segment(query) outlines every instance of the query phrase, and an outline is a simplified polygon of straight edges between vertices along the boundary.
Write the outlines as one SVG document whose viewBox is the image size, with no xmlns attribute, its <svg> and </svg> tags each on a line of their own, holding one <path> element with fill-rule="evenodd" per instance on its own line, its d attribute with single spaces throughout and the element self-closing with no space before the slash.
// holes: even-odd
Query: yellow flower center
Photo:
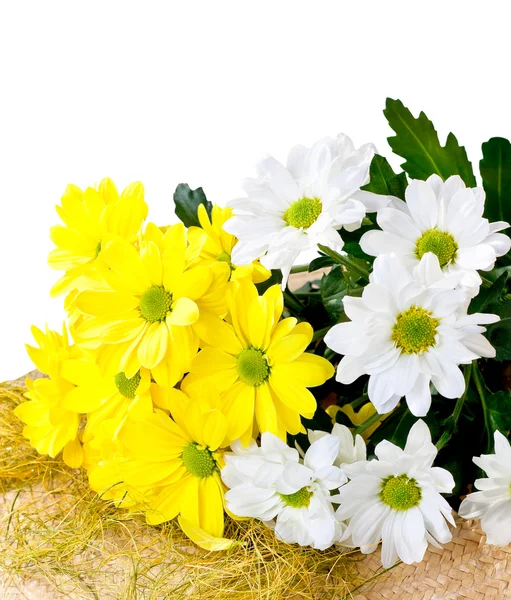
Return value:
<svg viewBox="0 0 511 600">
<path fill-rule="evenodd" d="M 408 510 L 419 505 L 422 496 L 421 489 L 417 484 L 416 480 L 404 474 L 397 476 L 390 476 L 383 481 L 383 486 L 380 495 L 381 500 L 387 505 L 396 510 Z"/>
<path fill-rule="evenodd" d="M 289 225 L 295 228 L 300 228 L 307 229 L 315 222 L 321 213 L 322 209 L 322 204 L 321 199 L 316 197 L 312 198 L 303 197 L 291 204 L 285 212 L 283 216 L 284 221 Z"/>
<path fill-rule="evenodd" d="M 416 257 L 420 260 L 426 252 L 433 252 L 438 258 L 441 268 L 445 267 L 448 263 L 455 260 L 457 253 L 458 245 L 455 239 L 450 233 L 437 230 L 433 228 L 423 233 L 421 237 L 417 241 L 415 251 Z"/>
<path fill-rule="evenodd" d="M 140 300 L 140 314 L 150 323 L 164 321 L 168 313 L 170 312 L 172 303 L 172 294 L 164 289 L 162 286 L 154 286 L 145 291 Z"/>
<path fill-rule="evenodd" d="M 140 372 L 138 372 L 131 378 L 127 378 L 124 372 L 119 372 L 114 378 L 115 383 L 118 390 L 123 396 L 129 399 L 134 399 L 139 385 L 141 380 Z"/>
<path fill-rule="evenodd" d="M 196 477 L 202 478 L 211 476 L 217 469 L 217 465 L 212 453 L 209 449 L 203 447 L 194 442 L 192 442 L 183 449 L 182 458 L 183 464 L 190 473 Z"/>
<path fill-rule="evenodd" d="M 279 495 L 286 505 L 290 506 L 294 508 L 307 508 L 310 503 L 310 499 L 314 493 L 305 487 L 294 493 L 290 494 L 279 494 Z"/>
<path fill-rule="evenodd" d="M 416 354 L 424 352 L 436 344 L 435 337 L 439 321 L 438 319 L 432 317 L 432 313 L 420 307 L 413 306 L 398 315 L 392 330 L 392 339 L 396 345 L 403 353 L 410 354 Z"/>
<path fill-rule="evenodd" d="M 259 386 L 268 379 L 270 372 L 270 367 L 262 350 L 250 347 L 245 349 L 238 355 L 237 362 L 237 368 L 239 379 L 247 385 L 255 387 Z"/>
</svg>

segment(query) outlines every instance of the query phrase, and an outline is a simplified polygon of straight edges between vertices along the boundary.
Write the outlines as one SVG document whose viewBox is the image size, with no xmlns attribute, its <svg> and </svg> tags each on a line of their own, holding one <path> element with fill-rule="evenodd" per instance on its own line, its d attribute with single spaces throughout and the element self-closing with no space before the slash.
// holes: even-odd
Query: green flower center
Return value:
<svg viewBox="0 0 511 600">
<path fill-rule="evenodd" d="M 182 458 L 183 464 L 190 473 L 196 477 L 202 478 L 211 476 L 217 469 L 217 465 L 212 453 L 209 449 L 203 447 L 194 442 L 192 442 L 183 449 Z"/>
<path fill-rule="evenodd" d="M 217 261 L 222 262 L 226 262 L 230 264 L 231 260 L 231 256 L 226 252 L 225 251 L 223 252 L 217 256 Z"/>
<path fill-rule="evenodd" d="M 396 510 L 408 510 L 419 505 L 422 496 L 421 489 L 417 484 L 416 480 L 404 474 L 397 476 L 390 476 L 383 481 L 383 486 L 380 495 L 382 501 L 387 505 Z"/>
<path fill-rule="evenodd" d="M 102 249 L 102 243 L 100 240 L 96 248 L 95 253 L 95 254 L 96 259 L 99 255 Z"/>
<path fill-rule="evenodd" d="M 162 286 L 153 286 L 144 292 L 140 299 L 140 314 L 150 323 L 164 321 L 168 313 L 171 309 L 172 301 L 172 294 L 164 289 Z"/>
<path fill-rule="evenodd" d="M 127 378 L 124 372 L 119 372 L 114 378 L 115 383 L 118 390 L 123 396 L 129 399 L 134 399 L 139 385 L 141 380 L 140 372 L 138 372 L 131 378 Z"/>
<path fill-rule="evenodd" d="M 247 385 L 255 387 L 259 386 L 268 379 L 270 372 L 270 368 L 263 351 L 255 348 L 250 347 L 250 348 L 245 349 L 238 355 L 237 364 L 238 375 L 240 380 Z"/>
<path fill-rule="evenodd" d="M 310 503 L 310 499 L 314 493 L 305 487 L 294 493 L 290 494 L 279 494 L 279 495 L 286 505 L 290 506 L 294 508 L 307 508 Z"/>
<path fill-rule="evenodd" d="M 403 312 L 398 315 L 392 330 L 392 339 L 398 348 L 407 354 L 416 354 L 424 352 L 436 344 L 435 337 L 439 321 L 438 319 L 432 317 L 432 313 L 420 307 L 412 306 L 408 310 Z"/>
<path fill-rule="evenodd" d="M 448 263 L 455 260 L 457 253 L 458 245 L 455 239 L 450 233 L 439 231 L 436 229 L 430 229 L 422 234 L 422 235 L 417 241 L 415 251 L 416 257 L 420 260 L 426 252 L 433 252 L 438 258 L 441 268 L 445 267 Z"/>
<path fill-rule="evenodd" d="M 315 222 L 321 213 L 322 209 L 322 200 L 316 197 L 312 198 L 303 197 L 291 204 L 285 212 L 283 216 L 284 221 L 289 225 L 295 228 L 300 228 L 307 229 Z"/>
</svg>

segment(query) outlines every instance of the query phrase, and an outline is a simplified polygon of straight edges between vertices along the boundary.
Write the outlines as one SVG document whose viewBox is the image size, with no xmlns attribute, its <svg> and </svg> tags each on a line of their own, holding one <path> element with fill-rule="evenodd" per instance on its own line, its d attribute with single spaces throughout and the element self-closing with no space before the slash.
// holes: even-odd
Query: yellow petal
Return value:
<svg viewBox="0 0 511 600">
<path fill-rule="evenodd" d="M 303 386 L 290 381 L 277 370 L 279 369 L 273 369 L 269 379 L 269 383 L 277 397 L 286 405 L 307 418 L 312 418 L 315 412 L 317 405 L 316 400 L 311 392 Z"/>
<path fill-rule="evenodd" d="M 181 508 L 181 516 L 190 521 L 197 526 L 200 526 L 199 513 L 199 479 L 192 475 L 183 493 L 183 500 Z"/>
<path fill-rule="evenodd" d="M 76 307 L 82 312 L 88 315 L 95 316 L 100 316 L 112 314 L 118 316 L 133 310 L 139 306 L 139 299 L 132 295 L 120 292 L 110 291 L 94 291 L 84 291 L 79 294 L 76 299 Z"/>
<path fill-rule="evenodd" d="M 164 322 L 157 322 L 151 324 L 145 332 L 138 348 L 138 357 L 142 366 L 148 369 L 152 369 L 161 362 L 166 353 L 169 334 L 167 327 Z"/>
<path fill-rule="evenodd" d="M 333 376 L 335 370 L 333 366 L 327 359 L 311 353 L 305 352 L 294 361 L 286 364 L 278 364 L 274 366 L 274 371 L 278 370 L 282 377 L 297 384 L 303 385 L 305 387 L 312 387 L 322 385 L 325 381 Z"/>
<path fill-rule="evenodd" d="M 78 468 L 82 465 L 83 459 L 83 448 L 79 440 L 77 439 L 68 442 L 64 448 L 63 453 L 63 460 L 69 467 L 74 468 Z"/>
<path fill-rule="evenodd" d="M 232 326 L 217 316 L 205 311 L 201 311 L 198 320 L 193 327 L 198 336 L 206 343 L 214 346 L 236 356 L 242 351 L 243 347 L 237 337 Z"/>
<path fill-rule="evenodd" d="M 102 250 L 102 254 L 107 264 L 119 277 L 124 288 L 135 294 L 141 294 L 151 287 L 151 282 L 144 269 L 138 253 L 132 245 L 121 241 L 109 241 Z"/>
<path fill-rule="evenodd" d="M 163 270 L 160 252 L 155 242 L 149 241 L 143 244 L 141 250 L 141 260 L 144 267 L 152 284 L 156 286 L 162 286 L 163 280 Z"/>
<path fill-rule="evenodd" d="M 238 541 L 212 536 L 199 527 L 180 516 L 178 519 L 179 524 L 186 535 L 197 545 L 202 548 L 209 551 L 224 551 L 236 545 L 241 544 Z"/>
<path fill-rule="evenodd" d="M 261 433 L 268 432 L 278 435 L 278 424 L 277 415 L 268 384 L 263 384 L 256 388 L 255 403 L 255 414 L 258 426 Z"/>
<path fill-rule="evenodd" d="M 228 438 L 232 441 L 237 439 L 251 427 L 254 415 L 254 406 L 255 388 L 248 386 L 238 381 L 233 385 L 221 396 L 222 404 L 222 411 L 226 417 L 228 425 Z"/>
<path fill-rule="evenodd" d="M 183 501 L 183 497 L 187 484 L 187 479 L 181 479 L 174 484 L 163 488 L 150 505 L 150 509 L 146 513 L 146 519 L 148 524 L 155 525 L 173 519 L 179 514 Z"/>
<path fill-rule="evenodd" d="M 312 339 L 313 333 L 312 327 L 307 323 L 301 323 L 292 330 L 291 334 L 282 338 L 276 342 L 272 341 L 267 352 L 271 358 L 273 364 L 286 363 L 293 361 L 304 352 Z M 302 325 L 307 326 L 309 327 L 302 327 Z"/>
<path fill-rule="evenodd" d="M 196 300 L 205 294 L 211 283 L 213 276 L 213 272 L 211 268 L 207 267 L 195 267 L 184 272 L 181 277 L 177 280 L 173 290 L 175 296 L 179 298 L 184 297 Z"/>
<path fill-rule="evenodd" d="M 200 527 L 207 533 L 215 537 L 221 537 L 224 530 L 224 517 L 222 484 L 217 476 L 206 477 L 199 480 L 199 519 Z"/>
<path fill-rule="evenodd" d="M 264 340 L 268 317 L 267 312 L 267 305 L 261 298 L 257 297 L 251 303 L 247 310 L 248 330 L 248 334 L 251 345 L 256 348 L 264 348 L 263 340 Z"/>
<path fill-rule="evenodd" d="M 220 447 L 223 443 L 227 433 L 227 422 L 225 417 L 220 410 L 215 409 L 210 411 L 203 416 L 203 429 L 202 436 L 205 444 L 209 449 L 214 451 Z"/>
<path fill-rule="evenodd" d="M 183 223 L 178 223 L 168 228 L 163 238 L 163 244 L 165 248 L 162 256 L 163 274 L 163 284 L 166 289 L 173 292 L 174 287 L 179 280 L 185 268 L 186 232 Z"/>
<path fill-rule="evenodd" d="M 172 306 L 171 314 L 167 318 L 167 324 L 175 326 L 187 326 L 191 325 L 197 321 L 199 317 L 199 309 L 196 303 L 188 298 L 179 298 Z"/>
</svg>

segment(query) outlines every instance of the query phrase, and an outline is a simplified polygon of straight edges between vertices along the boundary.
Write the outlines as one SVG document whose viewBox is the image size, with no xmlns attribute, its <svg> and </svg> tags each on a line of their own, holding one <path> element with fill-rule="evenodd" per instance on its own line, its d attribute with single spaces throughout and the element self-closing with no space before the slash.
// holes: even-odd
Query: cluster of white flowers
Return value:
<svg viewBox="0 0 511 600">
<path fill-rule="evenodd" d="M 454 481 L 449 472 L 432 466 L 437 453 L 426 424 L 420 420 L 411 428 L 404 450 L 385 440 L 374 449 L 377 459 L 367 461 L 364 441 L 357 435 L 355 441 L 348 427 L 336 424 L 331 434 L 309 431 L 309 438 L 312 442 L 301 462 L 297 451 L 269 433 L 263 433 L 260 447 L 253 441 L 246 449 L 240 444 L 233 444 L 233 453 L 225 455 L 226 465 L 222 471 L 223 482 L 230 488 L 225 497 L 228 509 L 235 515 L 260 519 L 275 530 L 276 536 L 283 541 L 324 550 L 334 544 L 349 547 L 359 547 L 363 553 L 371 553 L 383 540 L 382 561 L 384 566 L 390 567 L 398 557 L 407 563 L 421 560 L 428 543 L 448 542 L 452 538 L 446 521 L 453 523 L 450 506 L 440 494 L 453 491 Z"/>
<path fill-rule="evenodd" d="M 425 181 L 411 180 L 405 192 L 405 200 L 360 190 L 369 180 L 369 168 L 376 149 L 370 144 L 356 150 L 350 139 L 342 135 L 320 140 L 311 148 L 295 147 L 288 157 L 287 168 L 270 156 L 259 164 L 259 178 L 245 181 L 246 198 L 232 201 L 233 215 L 224 228 L 239 238 L 232 255 L 234 264 L 245 264 L 259 258 L 265 267 L 282 270 L 284 287 L 293 264 L 301 253 L 323 244 L 342 254 L 343 241 L 339 230 L 356 231 L 367 213 L 375 211 L 378 228 L 365 233 L 359 242 L 365 253 L 376 257 L 369 279 L 360 296 L 345 296 L 342 305 L 349 321 L 334 325 L 324 338 L 327 346 L 343 357 L 337 369 L 337 381 L 349 385 L 362 375 L 369 375 L 368 395 L 380 415 L 392 411 L 404 397 L 413 416 L 424 417 L 431 406 L 431 387 L 447 399 L 461 398 L 467 385 L 459 366 L 496 353 L 483 334 L 487 325 L 499 321 L 499 316 L 483 313 L 467 314 L 470 302 L 479 292 L 482 281 L 478 271 L 492 271 L 498 258 L 511 250 L 511 238 L 499 232 L 509 226 L 506 222 L 489 222 L 483 215 L 485 196 L 483 188 L 468 188 L 458 175 L 444 181 L 435 174 Z M 382 564 L 388 568 L 399 558 L 406 563 L 422 560 L 428 544 L 445 543 L 451 539 L 452 510 L 441 494 L 453 492 L 454 482 L 450 472 L 432 465 L 437 453 L 427 425 L 419 419 L 411 429 L 404 450 L 385 440 L 375 447 L 376 459 L 366 460 L 365 442 L 345 427 L 337 424 L 331 434 L 309 431 L 310 448 L 303 457 L 269 433 L 262 434 L 261 446 L 235 444 L 221 475 L 229 490 L 226 494 L 227 508 L 236 515 L 258 518 L 270 525 L 281 540 L 322 549 L 335 543 L 371 552 L 382 542 Z M 460 507 L 462 517 L 481 518 L 490 543 L 506 545 L 511 542 L 511 448 L 504 435 L 495 433 L 496 454 L 473 459 L 475 463 L 486 471 L 490 478 L 476 480 L 477 493 L 470 494 Z"/>
</svg>

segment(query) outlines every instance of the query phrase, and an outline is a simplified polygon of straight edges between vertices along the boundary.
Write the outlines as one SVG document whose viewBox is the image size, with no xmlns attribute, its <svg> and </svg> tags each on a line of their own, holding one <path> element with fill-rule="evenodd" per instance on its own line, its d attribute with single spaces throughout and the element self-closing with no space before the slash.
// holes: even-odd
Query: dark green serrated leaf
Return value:
<svg viewBox="0 0 511 600">
<path fill-rule="evenodd" d="M 471 164 L 468 159 L 465 148 L 459 145 L 455 135 L 449 132 L 445 147 L 441 146 L 435 129 L 432 123 L 422 111 L 418 118 L 414 117 L 401 101 L 387 98 L 386 107 L 384 113 L 391 127 L 395 131 L 396 135 L 387 139 L 393 151 L 407 160 L 401 166 L 411 178 L 424 180 L 433 174 L 437 174 L 444 180 L 453 175 L 459 175 L 468 187 L 476 187 L 476 182 Z"/>
<path fill-rule="evenodd" d="M 377 154 L 373 158 L 370 167 L 370 182 L 361 188 L 361 190 L 383 195 L 389 195 L 397 197 L 404 200 L 405 196 L 405 191 L 408 184 L 405 172 L 395 174 L 387 159 Z"/>
<path fill-rule="evenodd" d="M 320 291 L 323 304 L 328 313 L 336 322 L 340 317 L 343 311 L 343 298 L 348 293 L 349 289 L 343 273 L 343 268 L 339 265 L 335 265 L 330 272 L 323 277 L 321 281 Z"/>
<path fill-rule="evenodd" d="M 490 421 L 493 431 L 499 430 L 502 433 L 506 435 L 511 429 L 511 391 L 508 390 L 502 391 L 486 396 L 486 406 L 488 410 Z"/>
<path fill-rule="evenodd" d="M 201 227 L 197 212 L 200 204 L 204 205 L 209 216 L 211 217 L 212 203 L 208 201 L 201 186 L 195 190 L 191 190 L 188 184 L 182 184 L 177 185 L 174 195 L 175 212 L 178 217 L 186 227 L 194 226 Z"/>
<path fill-rule="evenodd" d="M 507 139 L 496 137 L 482 144 L 483 159 L 480 162 L 480 171 L 486 196 L 484 216 L 491 221 L 505 221 L 509 222 L 511 218 L 511 144 Z"/>
</svg>

